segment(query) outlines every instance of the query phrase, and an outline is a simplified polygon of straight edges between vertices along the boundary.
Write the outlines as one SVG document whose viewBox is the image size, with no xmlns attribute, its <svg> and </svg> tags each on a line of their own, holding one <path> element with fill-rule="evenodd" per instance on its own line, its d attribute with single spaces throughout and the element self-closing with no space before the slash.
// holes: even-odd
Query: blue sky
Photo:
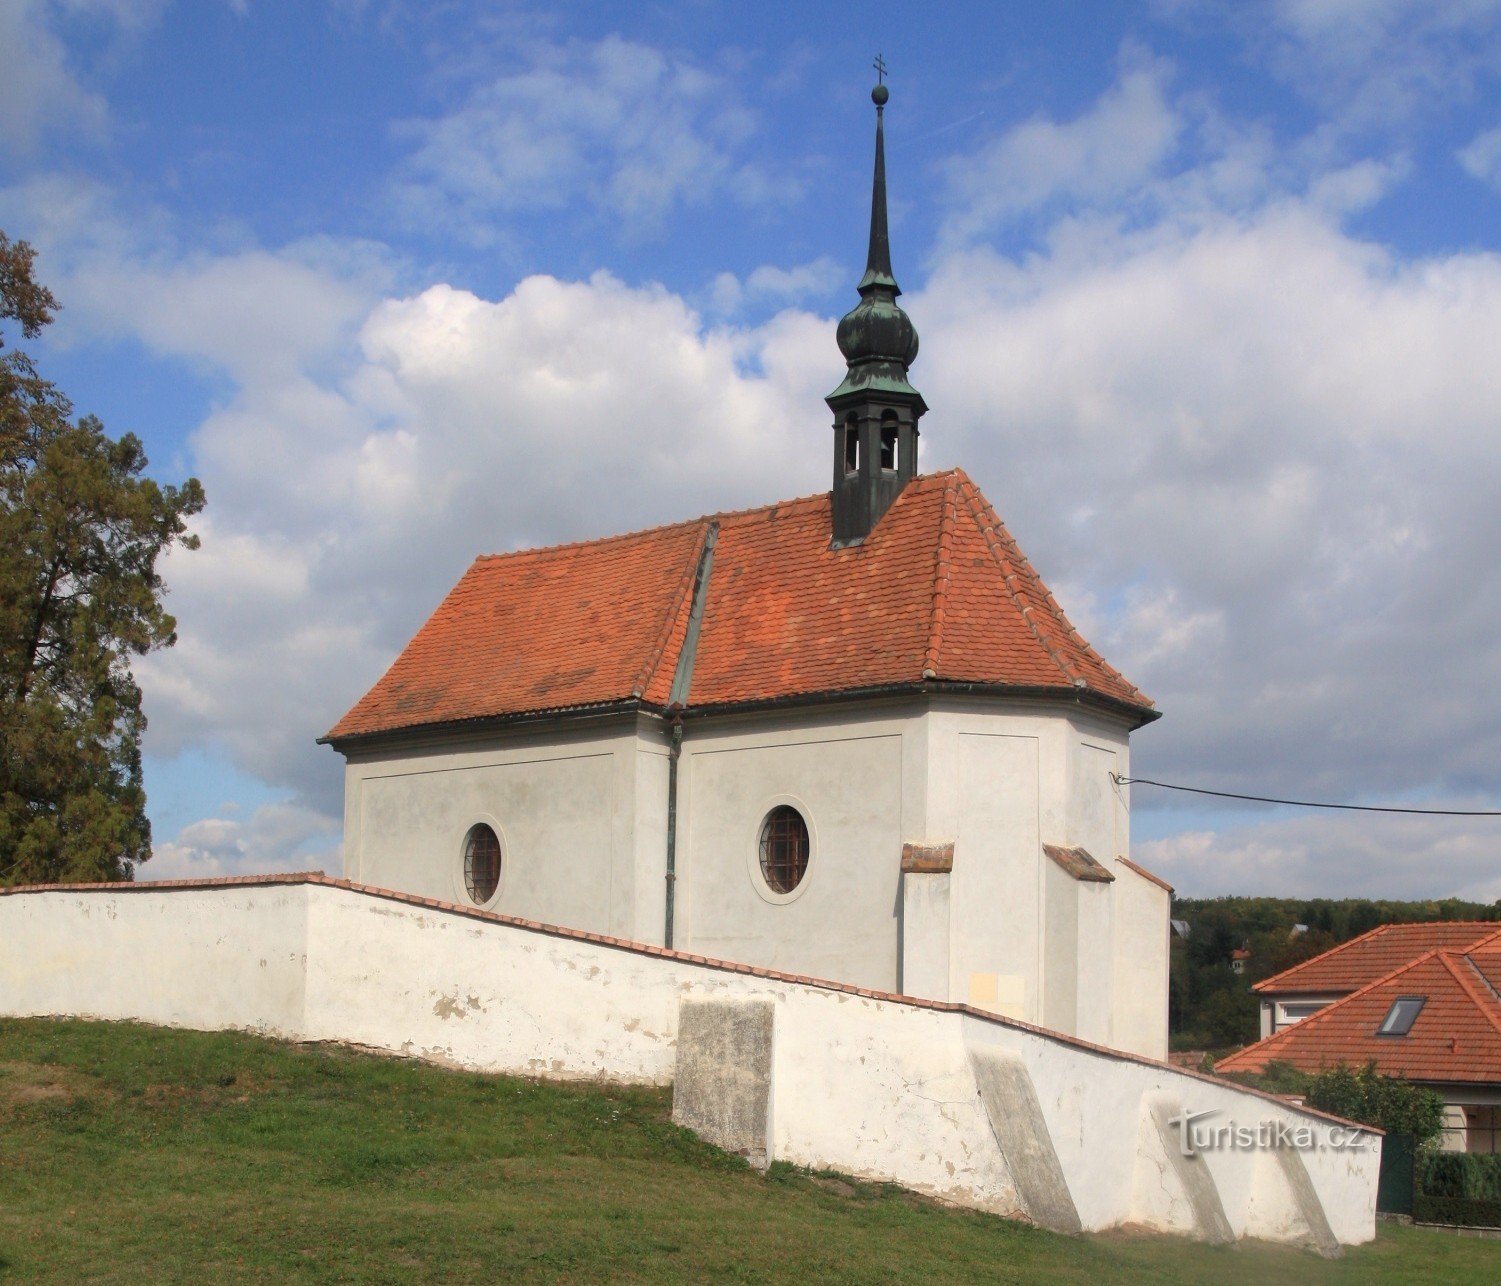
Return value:
<svg viewBox="0 0 1501 1286">
<path fill-rule="evenodd" d="M 1132 5 L 549 5 L 0 0 L 0 228 L 31 243 L 65 310 L 36 353 L 80 408 L 143 437 L 160 477 L 201 476 L 209 496 L 200 551 L 167 564 L 181 643 L 139 666 L 149 714 L 148 776 L 159 876 L 337 864 L 340 762 L 312 741 L 367 687 L 475 553 L 604 533 L 820 488 L 828 454 L 823 395 L 840 377 L 832 324 L 853 301 L 867 215 L 873 54 L 892 69 L 888 132 L 895 267 L 923 340 L 924 467 L 966 466 L 1090 638 L 1157 700 L 1167 716 L 1134 739 L 1136 773 L 1255 793 L 1476 808 L 1501 804 L 1501 575 L 1496 566 L 1501 406 L 1501 0 L 1170 0 Z M 1298 813 L 1180 800 L 1142 789 L 1135 795 L 1135 854 L 1188 891 L 1501 897 L 1501 822 Z"/>
</svg>

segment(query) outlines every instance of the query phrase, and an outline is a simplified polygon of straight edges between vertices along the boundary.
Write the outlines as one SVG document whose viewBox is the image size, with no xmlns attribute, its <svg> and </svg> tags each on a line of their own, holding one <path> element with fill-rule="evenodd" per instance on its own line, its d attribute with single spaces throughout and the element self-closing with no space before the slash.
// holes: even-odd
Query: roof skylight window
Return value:
<svg viewBox="0 0 1501 1286">
<path fill-rule="evenodd" d="M 1403 1036 L 1409 1033 L 1418 1015 L 1426 1002 L 1426 997 L 1401 997 L 1395 1000 L 1378 1030 L 1377 1034 L 1384 1036 Z"/>
</svg>

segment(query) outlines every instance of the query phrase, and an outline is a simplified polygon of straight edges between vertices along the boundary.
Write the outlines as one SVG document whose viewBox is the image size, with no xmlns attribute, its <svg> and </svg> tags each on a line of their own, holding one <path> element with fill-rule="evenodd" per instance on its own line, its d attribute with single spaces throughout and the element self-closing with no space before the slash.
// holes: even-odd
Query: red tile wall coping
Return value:
<svg viewBox="0 0 1501 1286">
<path fill-rule="evenodd" d="M 1117 856 L 1116 860 L 1133 872 L 1152 883 L 1163 889 L 1171 895 L 1175 892 L 1173 886 L 1160 877 L 1147 870 L 1130 859 L 1123 856 Z"/>
<path fill-rule="evenodd" d="M 901 862 L 901 873 L 920 873 L 943 874 L 952 872 L 955 848 L 954 843 L 931 845 L 904 843 L 902 847 Z"/>
<path fill-rule="evenodd" d="M 759 978 L 852 995 L 911 1008 L 961 1014 L 989 1024 L 1025 1032 L 1116 1061 L 1136 1064 L 1238 1091 L 1312 1117 L 1382 1135 L 1382 1130 L 1304 1106 L 1292 1106 L 1274 1094 L 1230 1082 L 1215 1076 L 1113 1048 L 965 1004 L 928 999 L 860 987 L 831 980 L 770 970 L 744 963 L 722 960 L 563 926 L 559 926 L 346 880 L 316 872 L 274 873 L 182 880 L 26 885 L 0 888 L 0 897 L 54 893 L 147 893 L 210 890 L 244 887 L 318 885 L 524 930 Z"/>
</svg>

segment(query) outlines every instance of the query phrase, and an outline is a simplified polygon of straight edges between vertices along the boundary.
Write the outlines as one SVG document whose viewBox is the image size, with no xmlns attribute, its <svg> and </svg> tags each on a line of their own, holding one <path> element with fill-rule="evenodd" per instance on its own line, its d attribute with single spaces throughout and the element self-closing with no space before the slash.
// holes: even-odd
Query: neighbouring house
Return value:
<svg viewBox="0 0 1501 1286">
<path fill-rule="evenodd" d="M 1230 962 L 1230 969 L 1237 974 L 1244 974 L 1247 962 L 1251 957 L 1251 952 L 1243 948 L 1237 948 L 1231 951 Z"/>
<path fill-rule="evenodd" d="M 891 271 L 879 97 L 870 238 L 859 303 L 837 326 L 846 377 L 826 400 L 832 414 L 832 488 L 814 495 L 581 543 L 478 558 L 380 680 L 322 739 L 346 757 L 344 871 L 350 880 L 640 942 L 890 992 L 963 1002 L 1118 1049 L 1166 1055 L 1170 888 L 1129 859 L 1129 734 L 1159 716 L 1151 701 L 1082 638 L 976 484 L 961 470 L 919 474 L 919 423 L 928 406 L 908 379 L 919 341 Z"/>
<path fill-rule="evenodd" d="M 1263 1020 L 1274 1028 L 1261 1041 L 1219 1061 L 1218 1072 L 1261 1071 L 1276 1060 L 1310 1073 L 1342 1064 L 1356 1068 L 1373 1062 L 1380 1072 L 1425 1085 L 1440 1093 L 1447 1105 L 1442 1146 L 1453 1151 L 1501 1152 L 1501 927 L 1494 923 L 1452 922 L 1383 926 L 1258 985 L 1263 997 Z"/>
<path fill-rule="evenodd" d="M 1263 1039 L 1283 1030 L 1435 948 L 1462 949 L 1497 931 L 1497 923 L 1468 921 L 1385 924 L 1253 985 L 1260 1000 L 1260 1034 Z"/>
</svg>

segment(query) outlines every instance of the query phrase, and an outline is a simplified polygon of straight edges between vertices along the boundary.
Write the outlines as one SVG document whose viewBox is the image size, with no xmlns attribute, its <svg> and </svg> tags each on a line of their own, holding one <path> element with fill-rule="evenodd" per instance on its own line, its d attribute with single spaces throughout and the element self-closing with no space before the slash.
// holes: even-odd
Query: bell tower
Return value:
<svg viewBox="0 0 1501 1286">
<path fill-rule="evenodd" d="M 921 394 L 908 382 L 908 369 L 918 354 L 918 335 L 909 317 L 895 301 L 901 292 L 892 274 L 887 221 L 883 118 L 889 91 L 883 82 L 885 63 L 877 57 L 878 83 L 871 93 L 876 107 L 875 159 L 867 266 L 857 288 L 861 301 L 838 324 L 837 341 L 849 367 L 842 383 L 825 400 L 834 414 L 834 448 L 832 502 L 832 546 L 839 547 L 861 543 L 917 471 L 918 421 L 927 409 Z"/>
</svg>

